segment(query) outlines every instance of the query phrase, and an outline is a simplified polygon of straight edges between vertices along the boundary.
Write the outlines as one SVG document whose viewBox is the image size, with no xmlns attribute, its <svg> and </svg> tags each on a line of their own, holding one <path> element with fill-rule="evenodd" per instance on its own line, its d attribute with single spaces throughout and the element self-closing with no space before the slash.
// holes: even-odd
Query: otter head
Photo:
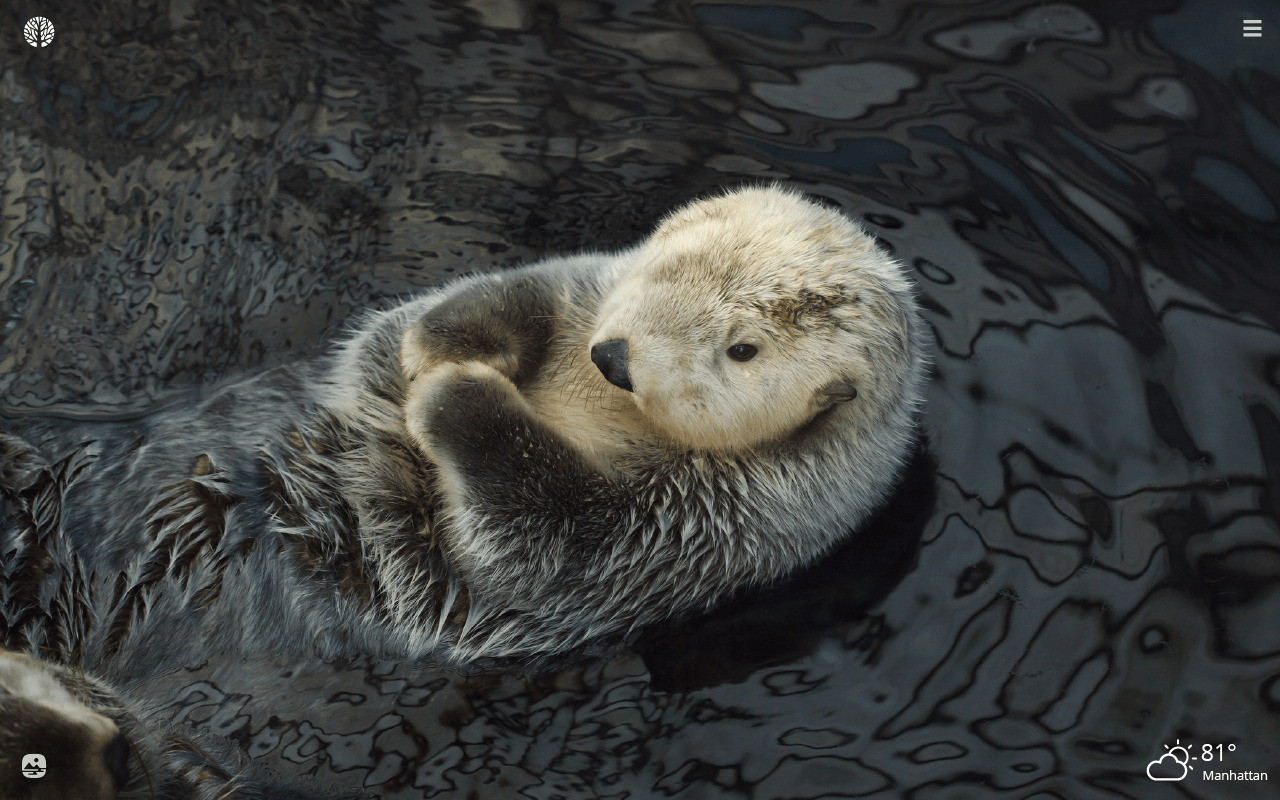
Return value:
<svg viewBox="0 0 1280 800">
<path fill-rule="evenodd" d="M 634 256 L 635 260 L 599 309 L 595 331 L 588 343 L 591 358 L 607 381 L 626 391 L 659 435 L 688 448 L 722 451 L 743 450 L 785 438 L 823 413 L 839 407 L 851 424 L 873 424 L 891 409 L 909 366 L 910 290 L 897 265 L 877 250 L 872 239 L 844 216 L 779 189 L 748 189 L 691 204 L 671 214 Z"/>
</svg>

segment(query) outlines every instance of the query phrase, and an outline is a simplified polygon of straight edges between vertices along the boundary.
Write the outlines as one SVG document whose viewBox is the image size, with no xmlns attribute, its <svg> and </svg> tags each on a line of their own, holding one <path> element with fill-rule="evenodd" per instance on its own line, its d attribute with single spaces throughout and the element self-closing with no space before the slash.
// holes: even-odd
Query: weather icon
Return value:
<svg viewBox="0 0 1280 800">
<path fill-rule="evenodd" d="M 1179 781 L 1185 778 L 1189 771 L 1188 763 L 1190 756 L 1187 748 L 1180 745 L 1180 739 L 1174 746 L 1164 745 L 1166 752 L 1160 757 L 1150 762 L 1146 771 L 1149 778 L 1155 781 Z"/>
</svg>

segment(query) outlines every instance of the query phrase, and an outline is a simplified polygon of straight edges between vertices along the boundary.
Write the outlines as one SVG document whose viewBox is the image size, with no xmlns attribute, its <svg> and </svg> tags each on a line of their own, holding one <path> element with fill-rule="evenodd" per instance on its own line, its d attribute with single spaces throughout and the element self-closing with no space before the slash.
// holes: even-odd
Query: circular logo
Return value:
<svg viewBox="0 0 1280 800">
<path fill-rule="evenodd" d="M 55 31 L 52 23 L 49 19 L 37 16 L 28 20 L 23 29 L 24 36 L 28 44 L 34 47 L 44 47 L 50 44 L 54 36 Z"/>
</svg>

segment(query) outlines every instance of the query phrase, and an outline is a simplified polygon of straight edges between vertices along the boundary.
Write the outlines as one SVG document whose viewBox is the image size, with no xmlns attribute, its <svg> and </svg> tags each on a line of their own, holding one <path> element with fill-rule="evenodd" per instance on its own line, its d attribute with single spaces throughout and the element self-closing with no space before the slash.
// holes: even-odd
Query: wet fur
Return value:
<svg viewBox="0 0 1280 800">
<path fill-rule="evenodd" d="M 777 189 L 745 190 L 678 210 L 649 240 L 626 252 L 550 259 L 513 272 L 470 277 L 366 318 L 330 358 L 273 370 L 138 421 L 78 425 L 26 419 L 0 435 L 0 641 L 17 650 L 75 665 L 108 680 L 133 679 L 230 651 L 247 657 L 376 655 L 418 662 L 528 659 L 618 640 L 650 622 L 707 608 L 742 588 L 773 581 L 818 558 L 860 524 L 886 496 L 909 451 L 925 373 L 923 326 L 904 273 L 852 221 Z M 587 352 L 604 328 L 671 320 L 710 354 L 730 311 L 768 337 L 774 362 L 759 362 L 771 392 L 784 390 L 777 415 L 762 414 L 729 391 L 669 404 L 639 385 L 634 396 L 605 382 Z M 636 356 L 637 375 L 678 382 L 681 354 L 654 348 Z M 644 281 L 675 283 L 684 304 L 643 311 L 643 299 L 627 290 L 643 274 Z M 694 422 L 718 403 L 756 417 L 736 434 L 732 417 L 701 443 Z M 658 330 L 653 341 L 679 341 Z"/>
</svg>

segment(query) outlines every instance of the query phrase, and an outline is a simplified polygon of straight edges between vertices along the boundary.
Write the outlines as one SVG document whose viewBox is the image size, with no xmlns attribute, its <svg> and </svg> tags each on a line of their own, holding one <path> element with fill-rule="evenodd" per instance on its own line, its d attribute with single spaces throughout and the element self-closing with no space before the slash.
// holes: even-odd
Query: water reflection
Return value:
<svg viewBox="0 0 1280 800">
<path fill-rule="evenodd" d="M 1145 764 L 1176 738 L 1237 744 L 1228 768 L 1267 770 L 1280 737 L 1280 274 L 1273 268 L 1280 248 L 1280 59 L 1272 38 L 1241 43 L 1208 0 L 1145 12 L 1082 4 L 817 4 L 800 9 L 742 4 L 474 3 L 105 8 L 91 16 L 59 15 L 57 46 L 31 52 L 6 24 L 1 57 L 0 409 L 15 428 L 37 415 L 118 416 L 140 413 L 178 390 L 317 352 L 358 311 L 462 271 L 503 267 L 547 253 L 633 242 L 671 205 L 724 185 L 783 178 L 859 216 L 915 273 L 935 336 L 936 369 L 925 418 L 930 479 L 899 495 L 899 529 L 848 547 L 813 574 L 698 621 L 649 632 L 634 652 L 541 675 L 454 675 L 387 664 L 207 664 L 131 687 L 171 716 L 227 737 L 264 765 L 396 798 L 458 793 L 537 797 L 756 796 L 1071 797 L 1146 796 Z M 1214 797 L 1256 796 L 1249 787 L 1215 784 Z"/>
</svg>

